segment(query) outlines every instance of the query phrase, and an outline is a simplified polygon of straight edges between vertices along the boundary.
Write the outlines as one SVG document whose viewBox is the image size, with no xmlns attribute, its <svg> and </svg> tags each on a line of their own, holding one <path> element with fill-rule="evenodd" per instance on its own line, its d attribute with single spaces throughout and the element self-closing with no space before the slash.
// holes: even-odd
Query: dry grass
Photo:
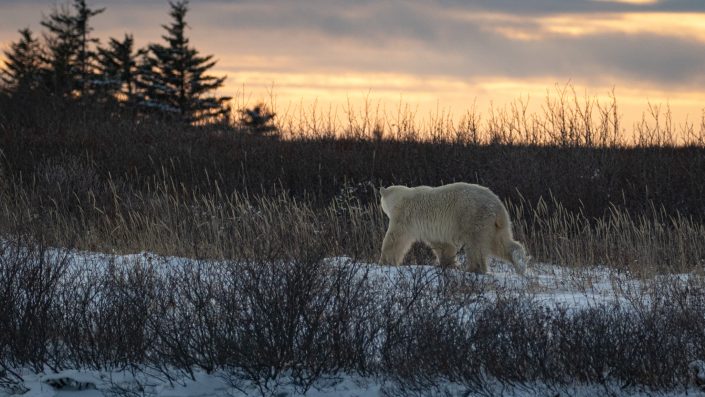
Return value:
<svg viewBox="0 0 705 397">
<path fill-rule="evenodd" d="M 627 270 L 635 274 L 650 275 L 657 273 L 684 272 L 702 272 L 705 264 L 705 247 L 701 242 L 705 241 L 705 225 L 679 214 L 671 215 L 652 206 L 650 213 L 634 215 L 613 205 L 605 216 L 594 219 L 589 218 L 581 212 L 570 211 L 554 200 L 550 201 L 540 200 L 536 205 L 527 205 L 521 202 L 517 205 L 508 204 L 515 219 L 514 227 L 519 236 L 526 236 L 529 250 L 539 261 L 559 264 L 571 267 L 596 266 L 602 265 Z"/>
<path fill-rule="evenodd" d="M 483 110 L 473 104 L 459 116 L 440 108 L 427 114 L 419 114 L 415 107 L 400 100 L 396 107 L 389 108 L 367 95 L 356 105 L 350 102 L 342 108 L 322 107 L 315 104 L 307 108 L 301 105 L 282 108 L 278 105 L 275 93 L 271 94 L 268 106 L 278 114 L 276 125 L 284 139 L 319 139 L 323 138 L 442 142 L 476 145 L 500 144 L 509 145 L 536 145 L 574 147 L 648 147 L 705 146 L 705 113 L 696 122 L 690 121 L 680 124 L 673 122 L 670 106 L 649 103 L 640 120 L 632 125 L 625 125 L 614 90 L 604 99 L 578 94 L 573 86 L 569 84 L 548 90 L 544 99 L 532 100 L 521 97 L 503 106 L 493 106 Z M 235 107 L 247 107 L 242 95 Z"/>
<path fill-rule="evenodd" d="M 237 259 L 265 254 L 269 257 L 294 258 L 301 257 L 314 246 L 324 257 L 345 256 L 372 262 L 377 260 L 387 221 L 377 203 L 374 189 L 369 185 L 344 186 L 334 200 L 322 207 L 292 198 L 283 191 L 269 197 L 238 193 L 224 194 L 217 184 L 208 190 L 216 193 L 199 193 L 178 184 L 163 170 L 163 177 L 137 192 L 122 180 L 97 178 L 89 165 L 69 162 L 70 170 L 50 163 L 40 168 L 45 173 L 34 176 L 35 182 L 28 184 L 10 177 L 0 187 L 0 227 L 4 233 L 30 235 L 46 244 L 112 252 L 153 252 L 161 254 L 198 258 Z M 536 261 L 579 267 L 604 265 L 646 275 L 657 273 L 702 271 L 705 260 L 705 226 L 688 217 L 670 214 L 652 207 L 651 213 L 634 215 L 613 205 L 605 216 L 591 219 L 579 211 L 570 211 L 554 200 L 531 203 L 519 200 L 518 204 L 508 203 L 517 237 L 524 242 Z M 406 261 L 429 263 L 432 259 L 429 250 L 418 244 Z M 361 195 L 370 195 L 366 204 L 359 199 Z"/>
</svg>

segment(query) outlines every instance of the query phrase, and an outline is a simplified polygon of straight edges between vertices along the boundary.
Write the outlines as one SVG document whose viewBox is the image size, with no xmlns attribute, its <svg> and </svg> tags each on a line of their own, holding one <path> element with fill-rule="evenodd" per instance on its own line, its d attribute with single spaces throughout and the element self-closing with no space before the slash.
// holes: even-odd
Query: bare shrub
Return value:
<svg viewBox="0 0 705 397">
<path fill-rule="evenodd" d="M 371 370 L 375 336 L 379 331 L 380 325 L 374 298 L 367 289 L 367 271 L 353 263 L 340 263 L 331 268 L 319 259 L 311 258 L 287 263 L 253 261 L 230 266 L 237 274 L 238 285 L 227 303 L 225 317 L 230 325 L 221 339 L 222 343 L 219 348 L 227 358 L 223 364 L 230 370 L 232 384 L 237 386 L 246 381 L 257 386 L 262 393 L 268 390 L 275 390 L 283 380 L 293 383 L 299 392 L 305 392 L 322 377 L 334 376 L 340 371 L 350 372 L 354 371 L 365 372 Z"/>
<path fill-rule="evenodd" d="M 188 261 L 169 259 L 148 254 L 108 259 L 93 255 L 70 256 L 64 249 L 47 249 L 26 239 L 3 243 L 0 265 L 1 296 L 0 371 L 5 387 L 21 387 L 23 381 L 15 369 L 31 367 L 36 371 L 62 368 L 145 371 L 175 383 L 185 375 L 194 377 L 196 368 L 223 375 L 236 388 L 269 396 L 285 385 L 303 393 L 325 380 L 334 381 L 341 374 L 357 373 L 387 380 L 389 394 L 417 395 L 444 394 L 451 389 L 493 394 L 500 389 L 540 383 L 557 392 L 577 381 L 612 388 L 645 388 L 649 390 L 671 390 L 689 385 L 688 364 L 705 356 L 704 280 L 695 274 L 687 279 L 659 276 L 642 282 L 644 287 L 632 290 L 632 279 L 614 279 L 618 299 L 572 308 L 540 302 L 529 293 L 510 292 L 475 275 L 431 267 L 410 267 L 401 271 L 374 268 L 349 259 L 324 259 L 321 245 L 287 253 L 287 260 L 263 250 L 253 258 L 234 261 Z"/>
<path fill-rule="evenodd" d="M 571 311 L 543 306 L 525 297 L 506 297 L 484 302 L 470 318 L 447 316 L 436 319 L 432 313 L 413 322 L 413 328 L 404 347 L 407 351 L 388 363 L 391 379 L 395 381 L 392 391 L 402 395 L 442 395 L 450 383 L 468 393 L 484 392 L 491 395 L 508 388 L 526 386 L 540 382 L 550 389 L 560 391 L 577 382 L 602 385 L 607 389 L 645 388 L 651 390 L 671 390 L 689 384 L 687 365 L 702 354 L 702 316 L 698 315 L 702 294 L 682 285 L 673 292 L 678 298 L 668 293 L 655 292 L 646 299 L 660 302 L 658 310 L 654 307 L 641 311 L 615 304 L 608 304 Z M 687 309 L 675 301 L 692 301 Z"/>
<path fill-rule="evenodd" d="M 63 315 L 59 325 L 63 334 L 62 343 L 68 351 L 67 357 L 71 359 L 66 365 L 99 369 L 117 369 L 130 368 L 139 363 L 147 363 L 149 358 L 148 348 L 156 339 L 149 331 L 149 327 L 155 319 L 159 319 L 159 313 L 154 310 L 157 295 L 162 289 L 154 268 L 148 264 L 135 263 L 120 264 L 108 259 L 105 264 L 98 259 L 80 266 L 74 265 L 70 277 L 65 278 L 60 299 Z"/>
<path fill-rule="evenodd" d="M 61 280 L 68 268 L 70 259 L 68 255 L 56 254 L 47 251 L 45 246 L 26 239 L 0 242 L 0 303 L 0 350 L 5 358 L 1 366 L 6 371 L 24 366 L 29 366 L 37 371 L 56 362 L 56 356 L 62 353 L 51 349 L 59 337 L 55 326 L 61 314 L 58 302 Z"/>
<path fill-rule="evenodd" d="M 383 307 L 384 318 L 388 318 L 381 347 L 381 371 L 395 383 L 392 393 L 404 395 L 424 395 L 445 382 L 461 382 L 481 388 L 483 381 L 483 373 L 479 362 L 474 359 L 474 352 L 478 347 L 471 335 L 478 314 L 486 303 L 485 290 L 486 286 L 472 275 L 460 275 L 447 273 L 441 269 L 410 271 L 406 277 L 402 277 L 391 287 L 385 300 L 393 304 Z"/>
</svg>

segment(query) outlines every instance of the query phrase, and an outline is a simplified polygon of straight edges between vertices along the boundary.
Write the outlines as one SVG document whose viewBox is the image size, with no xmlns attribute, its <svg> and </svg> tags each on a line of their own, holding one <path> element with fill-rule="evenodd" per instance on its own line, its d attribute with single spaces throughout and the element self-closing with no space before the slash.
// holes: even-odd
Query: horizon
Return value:
<svg viewBox="0 0 705 397">
<path fill-rule="evenodd" d="M 422 118 L 436 112 L 458 117 L 471 108 L 484 115 L 492 108 L 501 109 L 519 99 L 529 102 L 529 111 L 540 112 L 546 96 L 572 86 L 580 100 L 585 96 L 605 101 L 613 90 L 627 134 L 652 104 L 669 107 L 676 127 L 688 121 L 700 125 L 705 94 L 705 5 L 693 0 L 582 0 L 578 1 L 542 0 L 529 3 L 517 0 L 428 3 L 422 1 L 354 2 L 312 0 L 297 3 L 205 0 L 190 2 L 187 18 L 191 45 L 205 55 L 213 54 L 217 62 L 211 74 L 228 77 L 219 93 L 234 97 L 235 108 L 261 101 L 275 106 L 278 112 L 309 112 L 314 105 L 343 116 L 351 108 L 358 110 L 370 105 L 393 111 L 404 104 Z M 92 19 L 93 35 L 105 43 L 108 38 L 134 34 L 136 47 L 161 41 L 162 25 L 169 22 L 168 1 L 102 1 L 88 1 L 90 7 L 107 9 Z M 55 3 L 44 1 L 0 0 L 0 48 L 4 50 L 19 37 L 17 30 L 28 26 L 40 36 L 42 15 L 48 15 Z"/>
</svg>

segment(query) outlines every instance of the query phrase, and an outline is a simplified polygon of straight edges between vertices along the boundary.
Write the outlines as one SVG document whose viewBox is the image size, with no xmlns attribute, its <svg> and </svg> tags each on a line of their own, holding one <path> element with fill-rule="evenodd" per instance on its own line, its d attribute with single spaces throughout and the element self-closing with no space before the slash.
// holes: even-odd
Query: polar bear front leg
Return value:
<svg viewBox="0 0 705 397">
<path fill-rule="evenodd" d="M 402 262 L 404 257 L 410 248 L 413 242 L 405 235 L 396 231 L 394 227 L 391 224 L 382 243 L 382 251 L 380 259 L 380 263 L 387 264 L 400 265 Z"/>
</svg>

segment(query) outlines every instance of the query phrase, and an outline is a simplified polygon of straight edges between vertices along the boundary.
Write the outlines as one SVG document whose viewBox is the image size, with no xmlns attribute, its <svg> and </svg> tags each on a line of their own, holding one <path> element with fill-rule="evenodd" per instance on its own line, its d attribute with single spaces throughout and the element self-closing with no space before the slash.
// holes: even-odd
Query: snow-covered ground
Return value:
<svg viewBox="0 0 705 397">
<path fill-rule="evenodd" d="M 245 386 L 240 390 L 232 387 L 225 373 L 194 371 L 194 378 L 183 376 L 170 381 L 158 373 L 145 369 L 132 373 L 124 371 L 109 372 L 68 370 L 53 372 L 36 373 L 27 369 L 15 368 L 16 372 L 24 378 L 24 383 L 9 389 L 0 387 L 0 396 L 19 395 L 30 397 L 66 396 L 70 397 L 115 396 L 236 396 L 259 395 L 257 388 Z M 532 264 L 524 277 L 517 275 L 509 265 L 496 262 L 491 265 L 489 274 L 476 277 L 485 287 L 486 295 L 490 300 L 495 292 L 523 294 L 549 307 L 561 307 L 571 310 L 617 302 L 629 305 L 647 294 L 642 293 L 653 287 L 658 280 L 647 280 L 634 278 L 627 274 L 602 267 L 575 269 L 545 264 Z M 616 385 L 612 388 L 601 385 L 571 385 L 560 390 L 540 384 L 509 386 L 505 384 L 494 384 L 488 379 L 488 388 L 477 395 L 511 395 L 515 396 L 554 395 L 594 396 L 598 395 L 663 396 L 705 395 L 695 384 L 687 390 L 680 390 L 669 393 L 655 393 L 637 389 L 625 390 Z M 304 395 L 317 397 L 348 396 L 368 397 L 385 395 L 389 385 L 382 379 L 343 374 L 321 380 Z M 129 255 L 114 255 L 86 252 L 71 252 L 73 266 L 91 266 L 111 262 L 117 264 L 150 263 L 166 269 L 191 263 L 190 258 L 164 257 L 148 253 Z M 355 264 L 369 276 L 381 280 L 380 286 L 392 282 L 413 272 L 436 271 L 430 266 L 381 267 L 375 264 Z M 282 379 L 272 395 L 285 397 L 300 395 L 295 386 Z M 343 266 L 350 263 L 349 258 L 328 258 L 325 263 L 330 266 Z M 463 389 L 458 385 L 448 384 L 441 386 L 451 395 L 460 395 Z M 686 280 L 692 275 L 683 274 L 668 276 L 670 280 Z M 705 364 L 693 370 L 705 379 Z M 55 255 L 63 255 L 58 250 Z"/>
<path fill-rule="evenodd" d="M 151 377 L 145 374 L 135 375 L 123 372 L 103 373 L 92 371 L 79 371 L 68 370 L 48 375 L 36 374 L 25 374 L 25 389 L 13 391 L 6 391 L 7 395 L 20 395 L 28 397 L 90 397 L 119 396 L 190 397 L 241 397 L 262 395 L 256 389 L 238 390 L 231 387 L 224 379 L 224 374 L 207 374 L 197 371 L 194 379 L 181 379 L 172 383 L 164 381 L 158 376 Z M 447 396 L 512 396 L 516 397 L 555 396 L 593 397 L 600 396 L 665 397 L 705 396 L 705 392 L 696 388 L 667 392 L 657 392 L 635 389 L 624 389 L 617 385 L 594 385 L 576 384 L 559 388 L 538 384 L 520 385 L 512 386 L 489 382 L 485 390 L 475 393 L 468 394 L 462 386 L 451 384 L 443 385 L 438 393 Z M 375 397 L 389 395 L 387 386 L 384 382 L 377 379 L 349 375 L 326 380 L 317 385 L 304 394 L 297 393 L 295 387 L 287 385 L 285 380 L 271 395 L 279 397 L 293 397 L 303 395 L 313 397 Z M 71 383 L 72 379 L 76 383 L 67 385 L 57 389 L 51 383 Z M 394 396 L 399 392 L 392 392 Z"/>
</svg>

